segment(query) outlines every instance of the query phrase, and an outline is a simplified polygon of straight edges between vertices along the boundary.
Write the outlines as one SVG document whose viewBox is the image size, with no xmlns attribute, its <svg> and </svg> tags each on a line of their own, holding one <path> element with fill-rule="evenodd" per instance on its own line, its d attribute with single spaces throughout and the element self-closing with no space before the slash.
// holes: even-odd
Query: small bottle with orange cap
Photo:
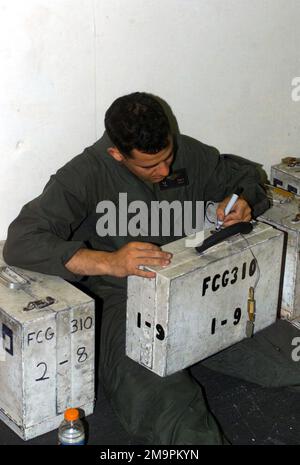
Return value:
<svg viewBox="0 0 300 465">
<path fill-rule="evenodd" d="M 64 415 L 64 419 L 60 425 L 58 431 L 58 441 L 59 445 L 85 445 L 85 433 L 83 424 L 79 417 L 79 413 L 78 409 L 74 408 L 70 408 L 65 411 Z"/>
</svg>

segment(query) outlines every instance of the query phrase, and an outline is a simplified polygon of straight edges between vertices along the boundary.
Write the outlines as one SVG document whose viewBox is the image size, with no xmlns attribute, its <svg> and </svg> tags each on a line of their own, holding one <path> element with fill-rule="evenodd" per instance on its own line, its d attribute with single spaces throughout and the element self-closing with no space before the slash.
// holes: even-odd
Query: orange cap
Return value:
<svg viewBox="0 0 300 465">
<path fill-rule="evenodd" d="M 74 421 L 78 420 L 79 416 L 79 412 L 78 409 L 74 408 L 70 408 L 65 411 L 64 416 L 65 420 L 70 421 Z"/>
</svg>

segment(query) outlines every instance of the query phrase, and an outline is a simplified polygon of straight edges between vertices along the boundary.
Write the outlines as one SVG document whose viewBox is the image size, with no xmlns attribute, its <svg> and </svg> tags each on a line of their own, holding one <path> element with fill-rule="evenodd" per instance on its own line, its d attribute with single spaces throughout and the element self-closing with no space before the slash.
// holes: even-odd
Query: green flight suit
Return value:
<svg viewBox="0 0 300 465">
<path fill-rule="evenodd" d="M 187 181 L 184 185 L 162 190 L 159 184 L 149 185 L 138 178 L 109 155 L 106 148 L 113 146 L 105 132 L 102 138 L 60 169 L 50 179 L 41 195 L 24 206 L 16 220 L 10 225 L 4 251 L 4 258 L 8 264 L 62 277 L 72 282 L 77 282 L 104 300 L 101 327 L 100 372 L 105 391 L 126 430 L 153 444 L 221 444 L 226 442 L 215 420 L 208 410 L 200 387 L 187 370 L 183 371 L 162 379 L 125 356 L 126 290 L 126 280 L 109 276 L 78 276 L 68 271 L 64 265 L 78 249 L 83 248 L 112 252 L 131 241 L 144 241 L 162 245 L 177 239 L 172 228 L 169 236 L 116 236 L 98 237 L 96 226 L 99 215 L 96 211 L 97 203 L 104 200 L 113 200 L 118 212 L 119 193 L 127 193 L 129 202 L 141 199 L 149 205 L 152 200 L 184 201 L 191 200 L 194 206 L 198 200 L 220 201 L 239 188 L 243 188 L 243 195 L 252 208 L 254 215 L 259 215 L 269 206 L 254 164 L 230 155 L 221 156 L 216 149 L 186 136 L 174 135 L 174 160 L 171 172 L 184 169 Z M 221 363 L 223 371 L 227 371 L 225 365 Z"/>
</svg>

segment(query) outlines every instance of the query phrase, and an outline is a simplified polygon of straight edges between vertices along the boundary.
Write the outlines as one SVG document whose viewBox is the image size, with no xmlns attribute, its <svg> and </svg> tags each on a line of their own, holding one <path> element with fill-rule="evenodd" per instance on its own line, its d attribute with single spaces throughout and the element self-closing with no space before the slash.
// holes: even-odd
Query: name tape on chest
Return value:
<svg viewBox="0 0 300 465">
<path fill-rule="evenodd" d="M 160 190 L 164 190 L 181 187 L 186 186 L 189 184 L 188 176 L 187 175 L 186 170 L 187 169 L 183 168 L 182 169 L 176 170 L 169 176 L 159 183 Z"/>
</svg>

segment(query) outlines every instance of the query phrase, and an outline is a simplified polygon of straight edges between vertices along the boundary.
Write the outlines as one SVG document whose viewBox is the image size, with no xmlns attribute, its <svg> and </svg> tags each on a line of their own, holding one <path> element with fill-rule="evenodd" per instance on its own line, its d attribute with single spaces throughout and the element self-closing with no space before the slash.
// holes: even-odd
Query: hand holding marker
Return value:
<svg viewBox="0 0 300 465">
<path fill-rule="evenodd" d="M 229 213 L 239 197 L 242 191 L 242 189 L 237 189 L 236 192 L 238 193 L 234 193 L 228 203 L 225 208 L 224 215 L 225 218 Z M 222 221 L 218 219 L 217 221 L 216 230 L 220 230 L 222 225 L 223 225 L 223 221 Z"/>
</svg>

